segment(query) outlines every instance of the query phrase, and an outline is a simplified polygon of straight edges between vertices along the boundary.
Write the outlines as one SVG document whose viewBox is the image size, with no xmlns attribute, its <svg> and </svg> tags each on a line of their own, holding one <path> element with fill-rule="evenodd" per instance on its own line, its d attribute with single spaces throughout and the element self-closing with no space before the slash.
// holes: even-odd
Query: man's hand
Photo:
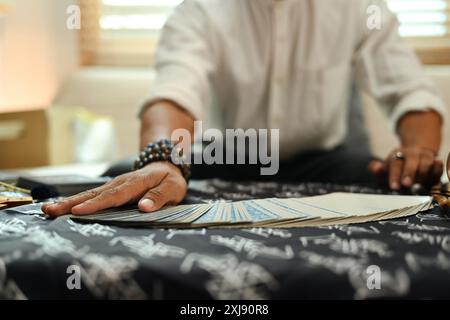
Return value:
<svg viewBox="0 0 450 320">
<path fill-rule="evenodd" d="M 435 153 L 429 149 L 417 147 L 404 147 L 395 150 L 389 154 L 385 161 L 372 161 L 369 165 L 369 170 L 377 176 L 382 181 L 388 181 L 389 187 L 393 190 L 398 190 L 402 188 L 410 188 L 413 184 L 418 183 L 424 186 L 431 186 L 438 183 L 443 171 L 443 162 L 435 159 Z"/>
<path fill-rule="evenodd" d="M 375 174 L 378 178 L 388 182 L 389 186 L 392 190 L 398 190 L 403 187 L 408 188 L 412 187 L 414 183 L 419 183 L 425 187 L 430 187 L 439 181 L 443 171 L 443 163 L 435 158 L 441 144 L 441 135 L 442 119 L 440 115 L 433 110 L 426 111 L 410 112 L 404 115 L 397 123 L 397 132 L 400 138 L 402 147 L 395 150 L 389 154 L 385 161 L 372 161 L 369 165 L 369 170 Z"/>
<path fill-rule="evenodd" d="M 103 186 L 92 190 L 81 193 L 54 204 L 45 204 L 42 208 L 43 212 L 51 216 L 58 216 L 71 213 L 75 215 L 88 215 L 107 208 L 116 207 L 131 203 L 139 202 L 138 206 L 141 211 L 146 212 L 152 212 L 161 208 L 166 205 L 175 205 L 182 201 L 186 194 L 187 190 L 187 184 L 180 171 L 176 166 L 168 162 L 155 162 L 137 171 L 125 174 L 114 179 Z"/>
<path fill-rule="evenodd" d="M 187 184 L 179 168 L 168 162 L 154 162 L 141 169 L 118 177 L 101 187 L 74 196 L 57 203 L 43 205 L 42 210 L 50 216 L 58 216 L 71 213 L 75 215 L 88 215 L 104 209 L 121 206 L 126 204 L 139 202 L 138 207 L 142 212 L 152 212 L 161 208 L 165 205 L 175 205 L 182 201 L 187 191 Z M 141 150 L 150 142 L 170 137 L 174 130 L 182 128 L 193 132 L 194 120 L 182 107 L 170 101 L 160 100 L 146 106 L 141 116 Z"/>
</svg>

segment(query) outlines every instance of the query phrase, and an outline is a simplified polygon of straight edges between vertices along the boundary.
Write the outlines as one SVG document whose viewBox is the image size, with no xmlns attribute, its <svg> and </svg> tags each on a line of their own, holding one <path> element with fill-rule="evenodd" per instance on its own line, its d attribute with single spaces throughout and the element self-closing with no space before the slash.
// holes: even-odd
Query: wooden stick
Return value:
<svg viewBox="0 0 450 320">
<path fill-rule="evenodd" d="M 439 194 L 433 194 L 433 199 L 438 203 L 440 207 L 446 210 L 449 208 L 449 199 L 446 197 Z"/>
<path fill-rule="evenodd" d="M 29 190 L 17 187 L 3 182 L 0 182 L 0 186 L 3 186 L 5 189 L 18 192 L 29 194 L 32 192 Z"/>
</svg>

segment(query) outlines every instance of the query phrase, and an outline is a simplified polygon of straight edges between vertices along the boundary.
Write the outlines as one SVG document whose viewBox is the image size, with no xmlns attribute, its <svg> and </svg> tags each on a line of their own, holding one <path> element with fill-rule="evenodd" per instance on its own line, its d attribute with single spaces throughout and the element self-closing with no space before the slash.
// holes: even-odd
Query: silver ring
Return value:
<svg viewBox="0 0 450 320">
<path fill-rule="evenodd" d="M 392 157 L 393 160 L 401 160 L 401 161 L 405 160 L 405 156 L 404 155 L 401 151 L 397 151 L 397 153 L 396 151 Z"/>
</svg>

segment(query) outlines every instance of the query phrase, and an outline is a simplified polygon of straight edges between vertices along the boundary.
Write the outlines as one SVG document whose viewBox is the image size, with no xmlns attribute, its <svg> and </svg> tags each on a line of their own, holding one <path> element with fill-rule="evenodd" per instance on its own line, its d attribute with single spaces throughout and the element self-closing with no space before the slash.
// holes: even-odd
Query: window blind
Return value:
<svg viewBox="0 0 450 320">
<path fill-rule="evenodd" d="M 82 0 L 82 60 L 84 64 L 138 66 L 151 65 L 155 49 L 159 38 L 160 32 L 165 23 L 168 16 L 176 6 L 184 0 Z"/>
<path fill-rule="evenodd" d="M 401 24 L 399 32 L 402 36 L 409 37 L 449 37 L 449 32 L 450 21 L 449 17 L 450 7 L 449 9 L 450 0 L 387 0 L 388 7 L 396 14 Z"/>
<path fill-rule="evenodd" d="M 431 64 L 450 64 L 450 0 L 386 0 L 389 7 L 394 13 L 396 13 L 400 23 L 400 34 L 415 48 L 418 55 L 424 63 Z"/>
<path fill-rule="evenodd" d="M 152 65 L 154 52 L 157 44 L 160 32 L 168 16 L 176 6 L 184 0 L 80 0 L 82 5 L 82 31 L 81 40 L 82 60 L 84 64 L 138 66 Z M 392 11 L 396 13 L 401 24 L 399 31 L 417 51 L 421 59 L 427 63 L 450 63 L 450 0 L 386 0 L 387 4 Z"/>
</svg>

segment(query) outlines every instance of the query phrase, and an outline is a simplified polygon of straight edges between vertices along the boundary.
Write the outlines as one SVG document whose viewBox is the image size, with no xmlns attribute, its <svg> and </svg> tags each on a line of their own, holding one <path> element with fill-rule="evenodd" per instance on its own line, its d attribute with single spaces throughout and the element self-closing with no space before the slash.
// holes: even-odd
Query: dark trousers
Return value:
<svg viewBox="0 0 450 320">
<path fill-rule="evenodd" d="M 286 161 L 280 161 L 279 170 L 277 174 L 272 176 L 261 176 L 260 171 L 261 165 L 207 165 L 203 164 L 199 165 L 193 165 L 192 172 L 192 178 L 197 179 L 220 178 L 220 179 L 240 181 L 246 180 L 267 181 L 298 182 L 324 182 L 340 184 L 353 184 L 376 185 L 376 178 L 368 171 L 368 163 L 375 158 L 367 152 L 355 151 L 346 146 L 341 146 L 329 151 L 313 151 L 300 154 Z"/>
<path fill-rule="evenodd" d="M 292 182 L 322 182 L 340 184 L 352 184 L 375 185 L 376 181 L 375 177 L 368 171 L 368 163 L 375 158 L 368 152 L 354 149 L 344 145 L 329 151 L 312 151 L 300 154 L 286 161 L 281 161 L 279 165 L 279 170 L 277 174 L 272 176 L 268 175 L 264 176 L 260 174 L 261 165 L 218 165 L 194 164 L 192 167 L 192 179 L 205 179 L 218 178 L 226 180 L 241 181 L 269 181 Z M 134 158 L 130 158 L 112 166 L 104 175 L 113 177 L 131 171 L 131 169 Z"/>
</svg>

